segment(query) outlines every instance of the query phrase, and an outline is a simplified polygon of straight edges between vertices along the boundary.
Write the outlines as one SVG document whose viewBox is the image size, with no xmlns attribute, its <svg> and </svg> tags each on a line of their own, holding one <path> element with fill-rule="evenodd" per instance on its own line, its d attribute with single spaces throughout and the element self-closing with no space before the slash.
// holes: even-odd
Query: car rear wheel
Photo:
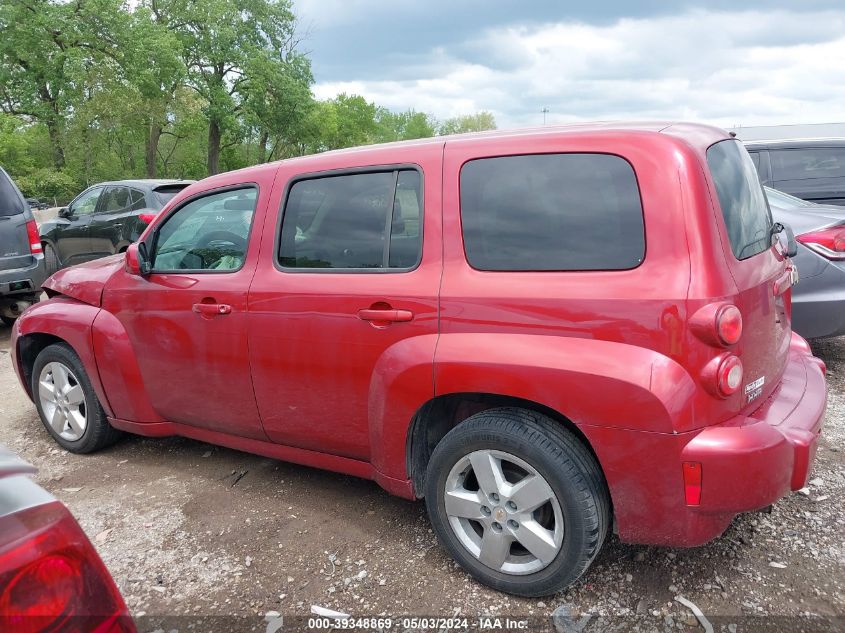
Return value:
<svg viewBox="0 0 845 633">
<path fill-rule="evenodd" d="M 449 432 L 436 447 L 428 466 L 426 481 L 426 504 L 433 527 L 441 543 L 459 564 L 479 581 L 496 589 L 521 596 L 540 596 L 552 594 L 568 586 L 584 573 L 601 548 L 609 524 L 610 506 L 604 478 L 592 455 L 577 438 L 548 417 L 522 409 L 498 408 L 476 414 Z"/>
<path fill-rule="evenodd" d="M 46 270 L 48 276 L 53 274 L 59 270 L 60 264 L 56 253 L 52 246 L 46 243 L 43 247 Z"/>
<path fill-rule="evenodd" d="M 90 453 L 110 445 L 119 439 L 122 433 L 109 424 L 82 364 L 75 352 L 65 343 L 57 343 L 47 347 L 39 353 L 33 366 L 32 379 L 32 391 L 39 415 L 46 429 L 63 448 L 73 453 Z"/>
</svg>

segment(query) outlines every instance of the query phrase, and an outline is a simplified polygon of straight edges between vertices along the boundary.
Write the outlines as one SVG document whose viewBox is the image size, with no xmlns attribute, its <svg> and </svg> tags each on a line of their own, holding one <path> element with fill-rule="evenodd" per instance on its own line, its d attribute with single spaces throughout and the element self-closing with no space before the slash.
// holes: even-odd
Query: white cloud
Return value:
<svg viewBox="0 0 845 633">
<path fill-rule="evenodd" d="M 493 111 L 501 127 L 536 125 L 542 121 L 541 108 L 549 107 L 549 122 L 623 118 L 692 119 L 724 125 L 828 122 L 845 120 L 845 11 L 793 12 L 787 11 L 711 12 L 696 10 L 681 15 L 620 20 L 604 26 L 572 22 L 494 28 L 472 34 L 461 44 L 409 56 L 407 67 L 391 68 L 390 79 L 374 80 L 349 77 L 349 81 L 318 83 L 314 90 L 323 99 L 344 91 L 358 94 L 394 110 L 413 108 L 443 118 L 481 110 Z"/>
</svg>

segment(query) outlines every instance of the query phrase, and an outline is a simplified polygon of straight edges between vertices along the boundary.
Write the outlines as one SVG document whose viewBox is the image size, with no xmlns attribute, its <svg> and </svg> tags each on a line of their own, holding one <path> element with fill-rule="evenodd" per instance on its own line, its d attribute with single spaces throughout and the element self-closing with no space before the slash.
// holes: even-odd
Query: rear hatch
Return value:
<svg viewBox="0 0 845 633">
<path fill-rule="evenodd" d="M 0 270 L 13 270 L 32 266 L 34 262 L 31 252 L 26 223 L 32 219 L 31 212 L 22 195 L 6 172 L 0 167 Z"/>
<path fill-rule="evenodd" d="M 157 205 L 156 210 L 160 210 L 177 194 L 195 181 L 183 181 L 164 184 L 153 187 L 153 189 L 156 199 Z"/>
<path fill-rule="evenodd" d="M 748 412 L 760 405 L 779 383 L 787 363 L 791 333 L 790 317 L 791 285 L 791 268 L 772 235 L 772 219 L 767 200 L 750 156 L 739 141 L 729 139 L 714 144 L 707 149 L 707 162 L 716 192 L 725 230 L 722 240 L 727 264 L 736 286 L 736 294 L 727 299 L 739 308 L 743 322 L 741 338 L 731 351 L 740 358 L 743 369 L 741 385 L 738 391 L 726 400 L 728 413 Z"/>
</svg>

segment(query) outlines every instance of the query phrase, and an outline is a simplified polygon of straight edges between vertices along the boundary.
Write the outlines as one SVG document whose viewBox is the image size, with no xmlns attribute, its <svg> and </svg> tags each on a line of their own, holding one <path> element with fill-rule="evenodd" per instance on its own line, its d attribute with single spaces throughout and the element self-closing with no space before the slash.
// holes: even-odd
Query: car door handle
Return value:
<svg viewBox="0 0 845 633">
<path fill-rule="evenodd" d="M 206 317 L 214 317 L 214 316 L 230 314 L 232 311 L 232 307 L 226 304 L 208 303 L 195 303 L 192 308 L 194 312 Z"/>
<path fill-rule="evenodd" d="M 357 312 L 359 318 L 366 321 L 385 322 L 407 322 L 413 320 L 413 313 L 408 310 L 386 309 L 379 309 L 372 308 L 368 309 L 362 309 Z"/>
</svg>

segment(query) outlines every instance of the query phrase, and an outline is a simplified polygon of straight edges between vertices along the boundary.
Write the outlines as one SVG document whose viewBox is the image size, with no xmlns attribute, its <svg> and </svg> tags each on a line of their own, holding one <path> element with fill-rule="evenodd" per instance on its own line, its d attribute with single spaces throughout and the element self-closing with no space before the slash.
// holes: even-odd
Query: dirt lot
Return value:
<svg viewBox="0 0 845 633">
<path fill-rule="evenodd" d="M 540 600 L 517 599 L 486 589 L 470 579 L 438 548 L 421 504 L 392 498 L 370 482 L 280 462 L 188 440 L 128 438 L 108 450 L 89 456 L 76 456 L 59 449 L 41 426 L 34 408 L 17 383 L 8 358 L 9 329 L 0 326 L 0 441 L 41 469 L 35 479 L 69 506 L 97 547 L 135 616 L 215 615 L 308 614 L 312 604 L 358 615 L 414 615 L 466 616 L 474 626 L 480 615 L 531 617 L 546 624 L 553 610 L 566 604 L 576 622 L 588 631 L 637 627 L 645 620 L 644 630 L 701 630 L 689 610 L 672 599 L 679 594 L 696 603 L 720 630 L 811 630 L 842 626 L 843 620 L 821 623 L 807 617 L 813 614 L 829 617 L 845 615 L 845 510 L 840 502 L 845 492 L 845 340 L 827 341 L 813 347 L 829 366 L 830 401 L 825 430 L 810 487 L 779 502 L 771 513 L 740 516 L 724 536 L 704 548 L 677 550 L 625 545 L 613 536 L 584 578 L 566 593 Z M 750 620 L 749 616 L 790 616 Z"/>
</svg>

